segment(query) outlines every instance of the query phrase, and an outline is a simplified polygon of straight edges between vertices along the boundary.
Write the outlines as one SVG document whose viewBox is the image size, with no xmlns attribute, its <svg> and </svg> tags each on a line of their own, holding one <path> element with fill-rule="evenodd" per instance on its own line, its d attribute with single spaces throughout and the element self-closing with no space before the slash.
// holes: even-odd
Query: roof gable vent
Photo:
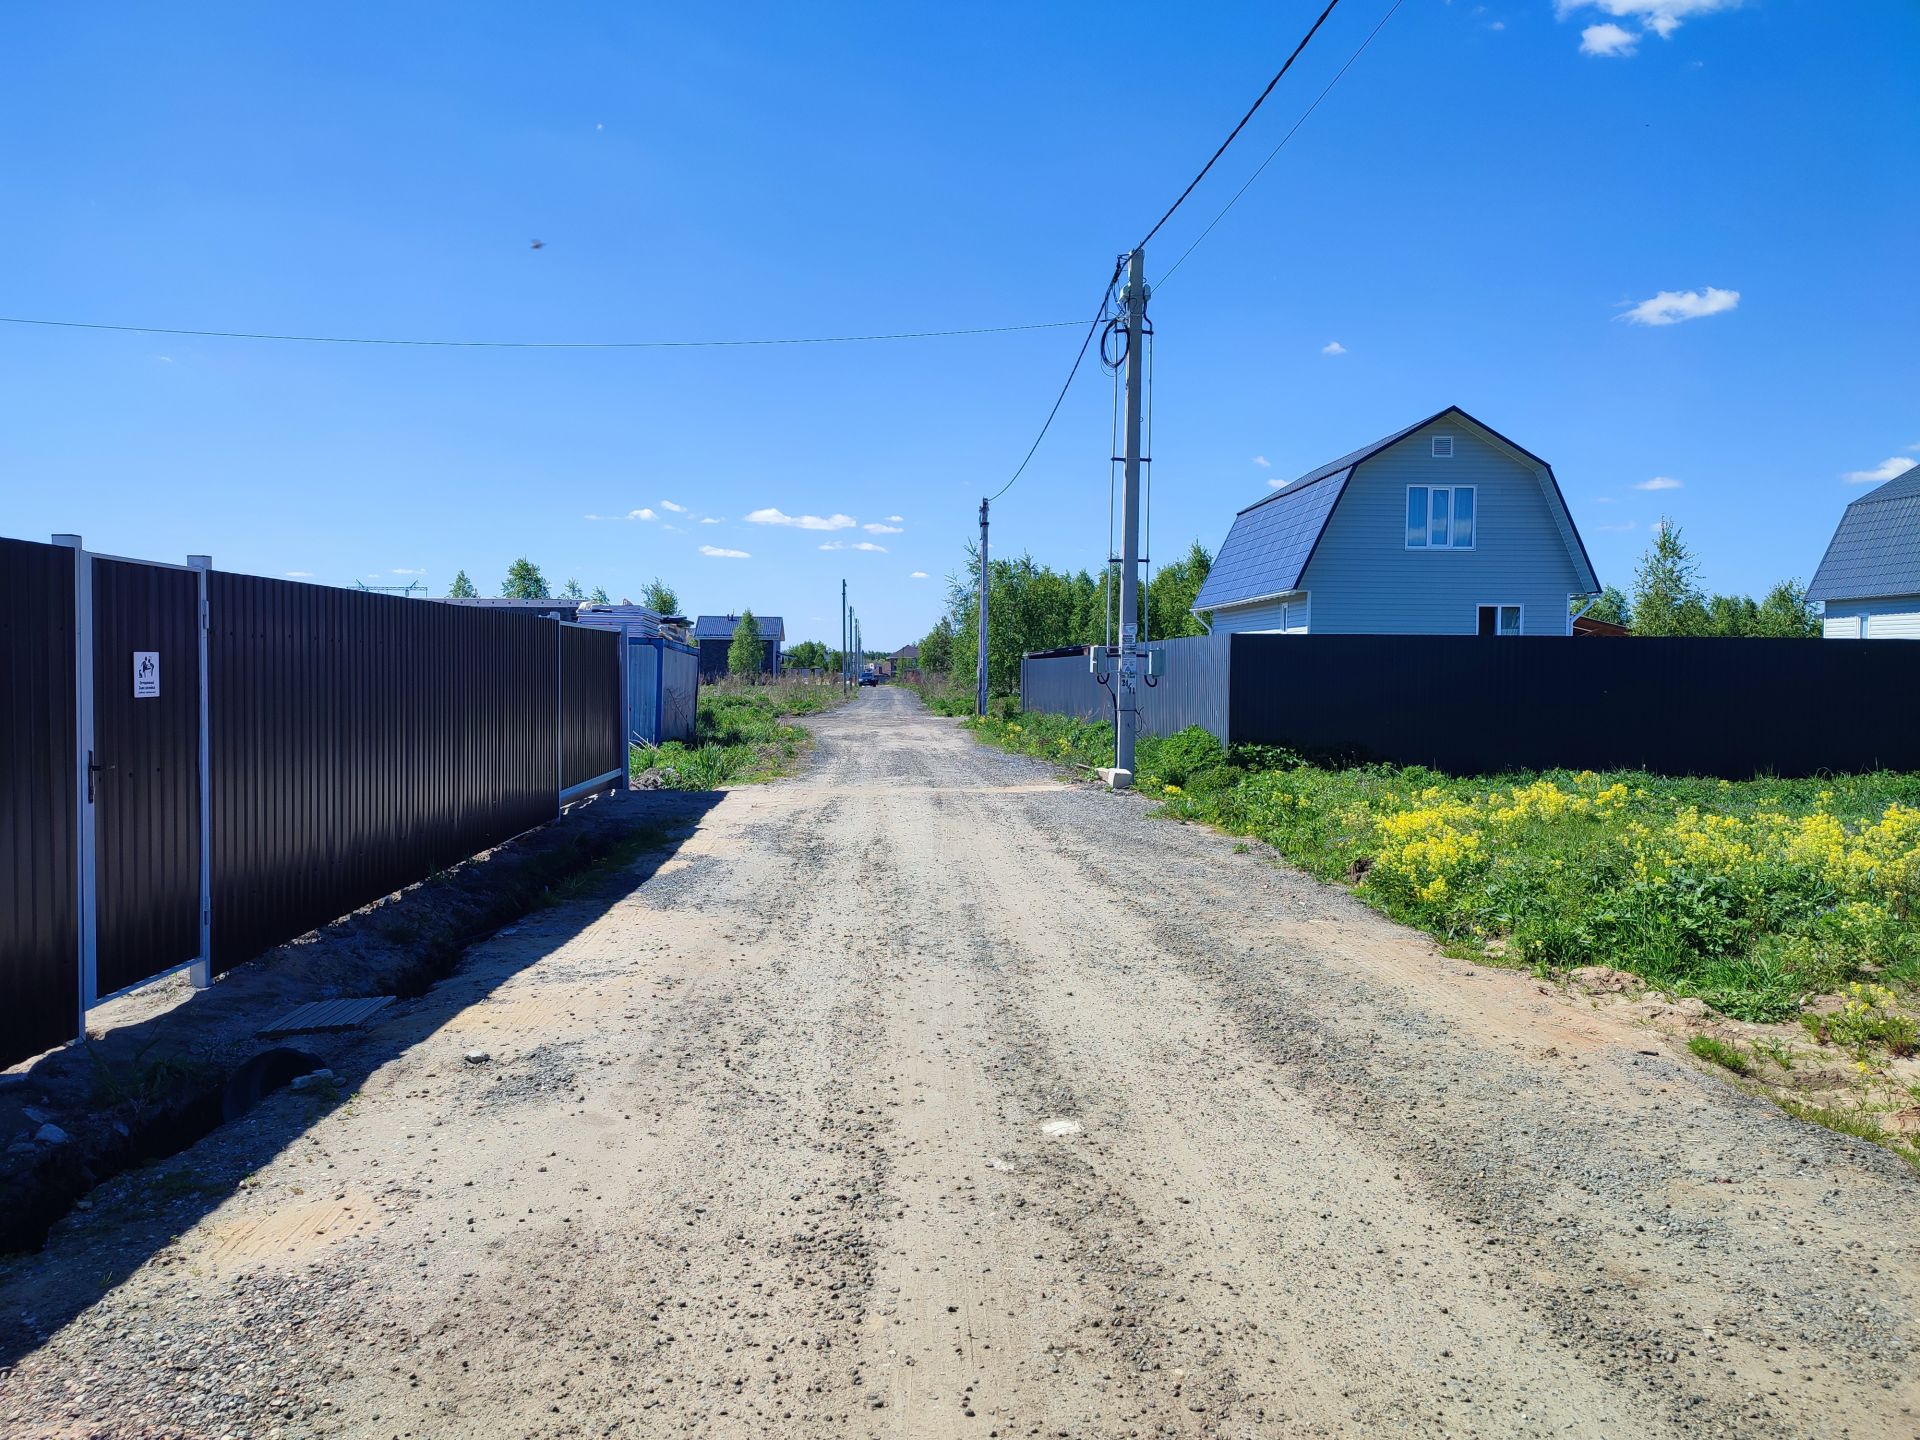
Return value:
<svg viewBox="0 0 1920 1440">
<path fill-rule="evenodd" d="M 1437 458 L 1453 458 L 1453 436 L 1449 434 L 1432 436 L 1432 457 Z"/>
</svg>

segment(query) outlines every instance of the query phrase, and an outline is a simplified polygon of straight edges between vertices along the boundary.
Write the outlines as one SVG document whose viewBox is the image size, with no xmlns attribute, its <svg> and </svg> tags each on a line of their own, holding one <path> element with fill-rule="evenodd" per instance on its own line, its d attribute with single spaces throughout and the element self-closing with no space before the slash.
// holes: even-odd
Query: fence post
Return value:
<svg viewBox="0 0 1920 1440">
<path fill-rule="evenodd" d="M 77 905 L 78 952 L 76 968 L 79 1032 L 84 1037 L 86 1013 L 97 993 L 97 913 L 95 892 L 97 860 L 94 819 L 94 684 L 91 561 L 80 534 L 55 534 L 51 542 L 74 551 L 76 805 Z"/>
<path fill-rule="evenodd" d="M 187 970 L 193 988 L 206 989 L 212 984 L 211 955 L 211 886 L 212 864 L 210 747 L 210 555 L 188 555 L 187 564 L 196 572 L 198 603 L 197 625 L 199 676 L 198 771 L 199 825 L 199 881 L 200 893 L 198 957 Z"/>
<path fill-rule="evenodd" d="M 620 791 L 630 789 L 630 753 L 631 741 L 629 719 L 632 700 L 631 677 L 632 663 L 629 639 L 629 622 L 623 621 L 618 632 L 619 653 L 618 658 L 619 681 L 616 763 L 620 772 L 620 778 L 615 788 Z"/>
</svg>

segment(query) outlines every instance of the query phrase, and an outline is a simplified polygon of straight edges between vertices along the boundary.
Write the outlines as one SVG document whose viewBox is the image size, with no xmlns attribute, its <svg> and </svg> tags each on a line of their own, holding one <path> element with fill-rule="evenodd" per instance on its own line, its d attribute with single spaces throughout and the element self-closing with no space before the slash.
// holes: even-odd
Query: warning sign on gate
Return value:
<svg viewBox="0 0 1920 1440">
<path fill-rule="evenodd" d="M 135 651 L 133 655 L 133 698 L 157 698 L 160 694 L 159 652 L 147 651 Z"/>
</svg>

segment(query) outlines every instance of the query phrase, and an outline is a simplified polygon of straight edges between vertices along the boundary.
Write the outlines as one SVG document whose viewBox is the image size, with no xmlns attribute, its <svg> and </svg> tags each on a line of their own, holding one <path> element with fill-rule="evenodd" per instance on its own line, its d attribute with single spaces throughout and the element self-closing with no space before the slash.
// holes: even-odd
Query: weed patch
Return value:
<svg viewBox="0 0 1920 1440">
<path fill-rule="evenodd" d="M 692 744 L 671 740 L 651 749 L 635 746 L 630 751 L 630 777 L 634 784 L 686 790 L 717 790 L 731 785 L 763 782 L 790 773 L 811 742 L 805 728 L 781 722 L 787 718 L 824 711 L 844 702 L 844 694 L 838 685 L 803 682 L 756 684 L 723 681 L 701 687 Z"/>
<path fill-rule="evenodd" d="M 1688 1049 L 1694 1055 L 1742 1076 L 1751 1075 L 1753 1067 L 1746 1054 L 1733 1045 L 1706 1034 L 1697 1034 L 1689 1038 Z"/>
</svg>

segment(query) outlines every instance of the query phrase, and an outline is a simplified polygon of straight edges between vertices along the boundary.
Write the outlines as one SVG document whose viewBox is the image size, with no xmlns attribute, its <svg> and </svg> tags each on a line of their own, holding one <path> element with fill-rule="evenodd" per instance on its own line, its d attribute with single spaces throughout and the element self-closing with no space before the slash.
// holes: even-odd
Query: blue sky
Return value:
<svg viewBox="0 0 1920 1440">
<path fill-rule="evenodd" d="M 1089 313 L 1114 256 L 1144 233 L 1266 81 L 1319 6 L 1257 5 L 218 6 L 13 4 L 0 19 L 8 161 L 0 172 L 0 315 L 167 326 L 369 336 L 591 340 L 800 336 L 1066 321 Z M 1277 481 L 1454 402 L 1553 462 L 1603 579 L 1623 583 L 1662 513 L 1682 524 L 1711 587 L 1753 590 L 1811 570 L 1857 480 L 1919 459 L 1920 7 L 1902 0 L 1409 1 L 1232 212 L 1157 294 L 1155 548 L 1217 547 L 1235 511 Z M 985 493 L 999 488 L 1030 442 L 1079 340 L 1072 330 L 860 345 L 646 351 L 388 349 L 0 327 L 0 534 L 83 533 L 94 549 L 341 582 L 422 574 L 437 594 L 463 566 L 488 593 L 517 554 L 622 596 L 659 573 L 693 610 L 783 613 L 792 638 L 836 636 L 839 580 L 847 577 L 870 643 L 891 648 L 926 630 Z M 1090 365 L 1030 470 L 996 508 L 995 548 L 1096 567 L 1105 549 L 1109 379 Z M 1385 12 L 1390 0 L 1348 0 L 1147 258 L 1150 279 L 1169 268 Z M 1669 318 L 1641 325 L 1632 308 L 1667 294 Z"/>
</svg>

